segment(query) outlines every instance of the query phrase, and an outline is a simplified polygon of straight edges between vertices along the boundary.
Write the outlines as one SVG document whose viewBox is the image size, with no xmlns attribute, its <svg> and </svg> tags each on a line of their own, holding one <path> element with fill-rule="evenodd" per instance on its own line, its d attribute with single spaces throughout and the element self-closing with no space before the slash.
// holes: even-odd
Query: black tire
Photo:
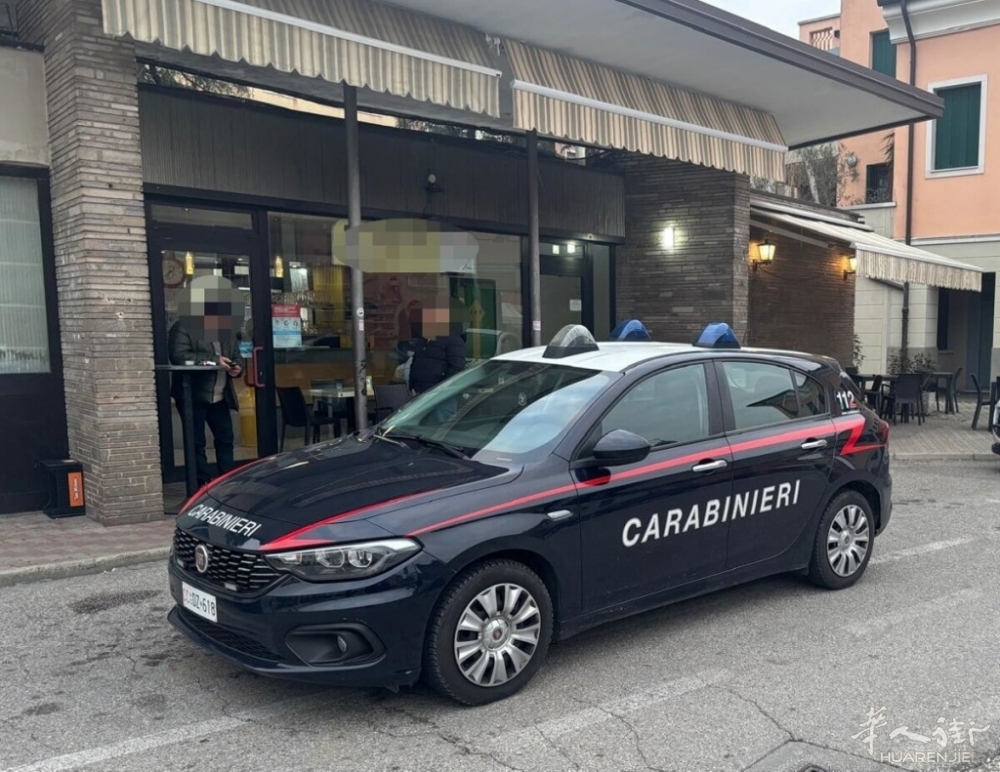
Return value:
<svg viewBox="0 0 1000 772">
<path fill-rule="evenodd" d="M 856 491 L 848 490 L 836 495 L 826 509 L 819 523 L 809 570 L 809 578 L 812 583 L 823 588 L 833 590 L 842 590 L 854 585 L 864 574 L 873 550 L 875 534 L 875 523 L 870 504 L 866 498 Z M 850 569 L 851 563 L 831 559 L 828 549 L 829 540 L 834 522 L 842 512 L 849 521 L 852 514 L 856 517 L 858 509 L 863 514 L 865 542 L 864 556 L 850 574 L 845 576 L 842 572 Z M 853 553 L 856 556 L 861 544 L 859 519 L 858 536 L 847 542 L 855 545 Z"/>
<path fill-rule="evenodd" d="M 512 560 L 494 559 L 475 565 L 460 575 L 441 597 L 431 619 L 424 651 L 423 676 L 428 685 L 441 694 L 459 703 L 472 706 L 483 705 L 507 698 L 519 691 L 528 683 L 542 665 L 551 641 L 553 626 L 553 609 L 550 595 L 544 582 L 525 565 Z M 538 631 L 537 640 L 526 664 L 512 677 L 499 685 L 482 686 L 469 679 L 459 665 L 456 650 L 459 623 L 466 611 L 484 592 L 498 585 L 515 585 L 525 591 L 537 608 Z M 504 656 L 503 674 L 515 669 L 510 655 L 484 653 L 482 657 Z M 518 597 L 511 611 L 516 618 L 518 610 L 527 609 L 527 599 Z M 486 638 L 463 632 L 462 636 L 473 636 L 466 641 L 471 645 Z M 519 624 L 533 627 L 534 614 Z M 487 661 L 487 672 L 492 673 L 498 666 Z M 524 653 L 526 644 L 510 641 Z M 465 662 L 473 663 L 479 660 L 474 653 Z M 481 604 L 475 609 L 484 610 Z"/>
</svg>

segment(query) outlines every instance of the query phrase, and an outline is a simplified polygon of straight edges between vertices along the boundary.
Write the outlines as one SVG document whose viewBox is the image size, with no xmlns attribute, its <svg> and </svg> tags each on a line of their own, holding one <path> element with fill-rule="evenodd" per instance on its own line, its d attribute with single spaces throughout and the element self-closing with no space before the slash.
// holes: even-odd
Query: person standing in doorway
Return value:
<svg viewBox="0 0 1000 772">
<path fill-rule="evenodd" d="M 236 337 L 244 307 L 244 298 L 225 278 L 214 276 L 196 278 L 178 302 L 178 319 L 169 329 L 169 354 L 172 365 L 217 365 L 217 372 L 197 373 L 191 376 L 191 389 L 194 439 L 199 485 L 206 485 L 212 478 L 207 456 L 206 423 L 212 432 L 219 475 L 225 474 L 235 467 L 234 449 L 235 439 L 231 412 L 239 409 L 233 380 L 243 374 L 242 361 Z M 171 394 L 180 412 L 184 410 L 182 382 L 179 374 L 173 378 Z"/>
</svg>

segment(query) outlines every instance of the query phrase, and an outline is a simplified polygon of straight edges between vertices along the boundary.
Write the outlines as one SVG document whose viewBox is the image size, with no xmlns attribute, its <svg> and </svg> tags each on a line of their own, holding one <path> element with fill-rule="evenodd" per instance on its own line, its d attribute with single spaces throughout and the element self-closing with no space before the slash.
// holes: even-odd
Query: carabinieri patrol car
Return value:
<svg viewBox="0 0 1000 772">
<path fill-rule="evenodd" d="M 597 344 L 585 328 L 567 327 L 549 346 L 502 355 L 461 373 L 414 400 L 373 429 L 258 461 L 214 482 L 191 498 L 179 517 L 168 570 L 175 603 L 169 621 L 197 644 L 258 674 L 318 683 L 398 688 L 423 678 L 440 692 L 464 704 L 484 704 L 515 694 L 536 674 L 551 643 L 605 622 L 773 574 L 801 571 L 821 587 L 838 590 L 858 582 L 892 513 L 887 425 L 863 404 L 851 381 L 834 360 L 796 353 L 742 349 L 726 325 L 711 326 L 695 346 L 634 342 Z"/>
</svg>

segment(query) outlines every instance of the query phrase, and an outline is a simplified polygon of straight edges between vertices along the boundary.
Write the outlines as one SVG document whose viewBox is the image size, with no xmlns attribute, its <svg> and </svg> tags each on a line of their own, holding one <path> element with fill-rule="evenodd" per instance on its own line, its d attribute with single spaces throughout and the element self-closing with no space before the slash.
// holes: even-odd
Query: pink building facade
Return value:
<svg viewBox="0 0 1000 772">
<path fill-rule="evenodd" d="M 862 214 L 868 224 L 882 234 L 984 269 L 981 293 L 910 286 L 907 343 L 911 357 L 922 353 L 943 371 L 962 369 L 960 388 L 973 389 L 971 375 L 976 375 L 985 390 L 990 379 L 1000 376 L 1000 311 L 995 290 L 996 274 L 1000 269 L 1000 210 L 993 203 L 1000 183 L 1000 4 L 954 0 L 910 0 L 905 5 L 916 51 L 915 86 L 941 95 L 946 105 L 943 118 L 914 126 L 912 195 L 908 197 L 908 129 L 888 129 L 842 141 L 843 151 L 852 175 L 840 184 L 840 205 Z M 800 41 L 824 48 L 834 34 L 840 56 L 906 82 L 911 78 L 911 47 L 903 4 L 896 0 L 842 0 L 840 15 L 800 24 Z M 864 357 L 862 370 L 885 372 L 902 346 L 903 287 L 858 278 L 855 319 Z"/>
</svg>

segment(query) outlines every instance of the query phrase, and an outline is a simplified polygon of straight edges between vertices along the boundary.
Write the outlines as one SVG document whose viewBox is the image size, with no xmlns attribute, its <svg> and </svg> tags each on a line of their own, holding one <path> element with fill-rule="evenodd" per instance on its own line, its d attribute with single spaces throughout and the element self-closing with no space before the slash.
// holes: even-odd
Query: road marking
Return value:
<svg viewBox="0 0 1000 772">
<path fill-rule="evenodd" d="M 701 671 L 693 676 L 662 683 L 652 688 L 536 724 L 532 727 L 512 731 L 500 735 L 491 742 L 496 749 L 523 753 L 526 747 L 543 744 L 560 736 L 585 729 L 616 717 L 620 718 L 627 715 L 728 680 L 732 677 L 731 671 L 723 669 Z"/>
<path fill-rule="evenodd" d="M 871 622 L 863 624 L 845 624 L 846 631 L 857 637 L 863 637 L 906 622 L 918 622 L 926 616 L 946 612 L 955 606 L 975 600 L 983 596 L 983 592 L 972 588 L 963 590 L 881 615 Z"/>
<path fill-rule="evenodd" d="M 280 701 L 261 708 L 240 713 L 230 717 L 217 718 L 189 724 L 160 732 L 144 735 L 107 745 L 53 757 L 32 763 L 8 769 L 3 772 L 63 772 L 178 743 L 234 730 L 253 721 L 261 721 L 280 716 L 288 712 L 322 707 L 330 703 L 328 694 L 322 693 Z"/>
<path fill-rule="evenodd" d="M 929 543 L 915 547 L 899 550 L 875 557 L 870 561 L 870 565 L 880 565 L 913 557 L 917 557 L 943 550 L 971 543 L 975 540 L 970 538 L 968 539 L 959 539 Z"/>
</svg>

